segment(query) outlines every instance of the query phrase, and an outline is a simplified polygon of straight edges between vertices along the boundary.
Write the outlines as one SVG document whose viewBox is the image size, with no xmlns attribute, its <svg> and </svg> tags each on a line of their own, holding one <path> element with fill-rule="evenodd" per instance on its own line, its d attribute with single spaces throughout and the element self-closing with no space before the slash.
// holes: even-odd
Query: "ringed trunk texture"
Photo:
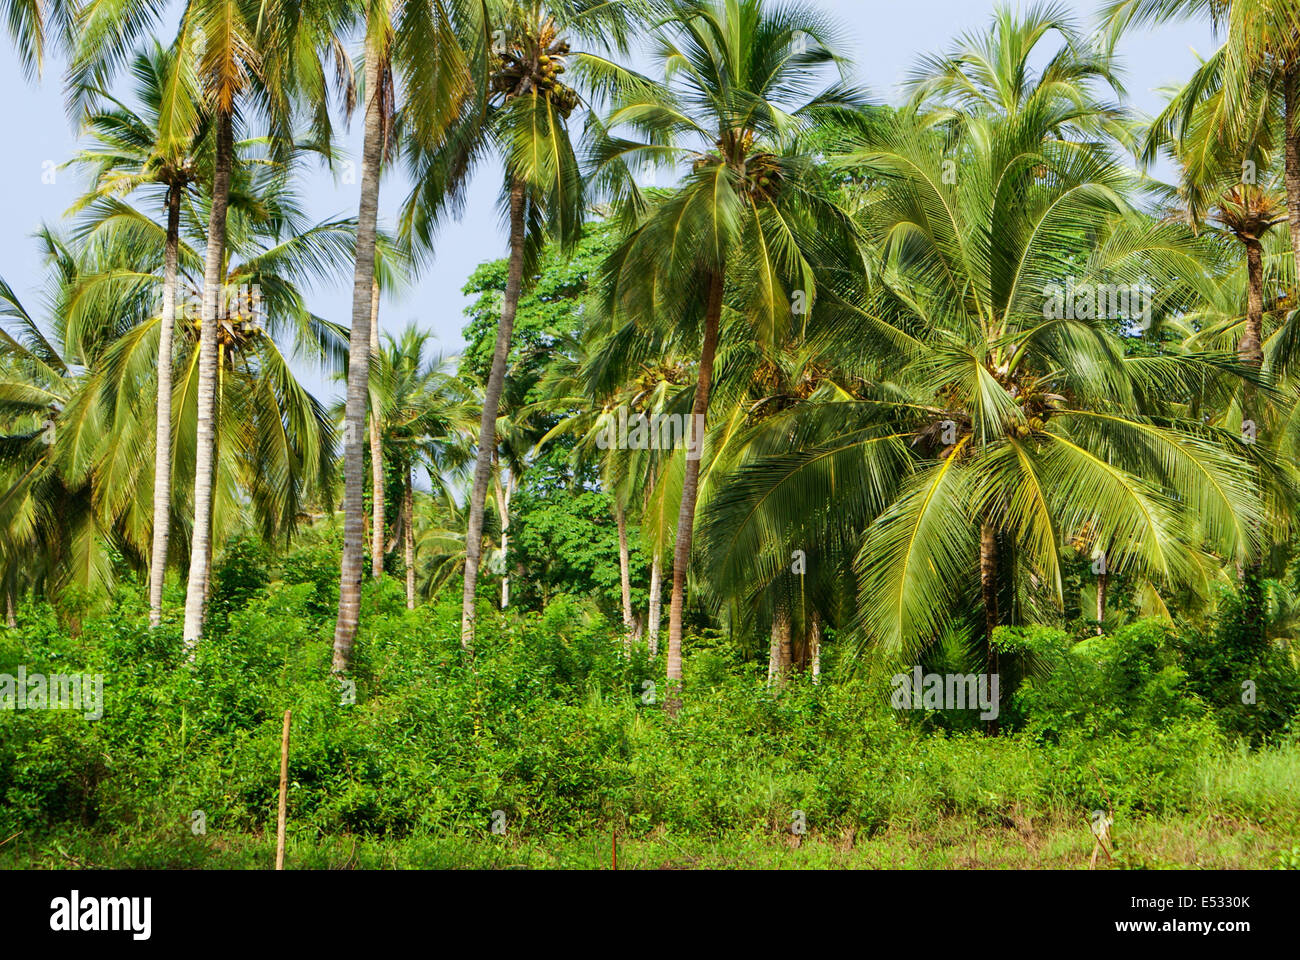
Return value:
<svg viewBox="0 0 1300 960">
<path fill-rule="evenodd" d="M 173 375 L 172 359 L 176 306 L 181 190 L 178 185 L 171 185 L 168 195 L 168 214 L 164 256 L 163 295 L 157 365 L 158 375 L 156 410 L 152 545 L 150 561 L 150 626 L 160 626 L 170 531 L 171 487 L 171 435 Z"/>
<path fill-rule="evenodd" d="M 789 675 L 792 661 L 792 627 L 790 614 L 785 605 L 781 603 L 773 616 L 769 653 L 768 685 L 779 689 L 784 686 Z"/>
<path fill-rule="evenodd" d="M 510 570 L 508 564 L 509 532 L 510 518 L 510 504 L 514 487 L 514 481 L 512 476 L 508 475 L 504 484 L 498 479 L 496 486 L 497 499 L 500 512 L 501 530 L 502 579 L 501 586 L 501 609 L 506 609 L 510 600 Z"/>
<path fill-rule="evenodd" d="M 1288 64 L 1285 80 L 1285 152 L 1284 175 L 1292 252 L 1295 263 L 1296 286 L 1300 289 L 1300 58 Z"/>
<path fill-rule="evenodd" d="M 821 627 L 819 614 L 815 610 L 811 616 L 810 632 L 809 637 L 811 673 L 813 684 L 819 683 L 821 672 Z"/>
<path fill-rule="evenodd" d="M 229 189 L 233 154 L 233 118 L 229 112 L 221 112 L 217 118 L 215 165 L 213 179 L 213 196 L 208 229 L 201 311 L 196 420 L 196 447 L 192 544 L 186 599 L 183 636 L 186 648 L 191 650 L 202 634 L 211 557 L 212 511 L 215 465 L 218 359 L 218 307 L 220 298 Z"/>
<path fill-rule="evenodd" d="M 618 536 L 622 614 L 625 636 L 625 646 L 630 645 L 634 626 L 634 618 L 632 609 L 630 587 L 630 561 L 625 510 L 619 505 L 615 504 L 615 514 Z"/>
<path fill-rule="evenodd" d="M 647 638 L 649 654 L 651 658 L 657 657 L 662 605 L 662 562 L 660 556 L 657 552 L 653 557 L 651 571 L 648 606 Z"/>
<path fill-rule="evenodd" d="M 1261 366 L 1263 361 L 1262 344 L 1262 324 L 1264 300 L 1263 289 L 1263 247 L 1260 241 L 1252 238 L 1245 241 L 1247 257 L 1248 275 L 1248 306 L 1245 329 L 1239 342 L 1239 357 L 1242 362 L 1257 367 Z"/>
<path fill-rule="evenodd" d="M 377 215 L 383 136 L 380 98 L 382 94 L 381 58 L 377 40 L 367 38 L 365 56 L 365 106 L 359 212 L 358 216 L 343 446 L 344 464 L 344 540 L 341 561 L 339 605 L 334 638 L 332 672 L 342 673 L 349 669 L 359 615 L 365 528 L 363 435 L 365 431 L 369 370 L 371 304 L 373 296 Z"/>
<path fill-rule="evenodd" d="M 666 708 L 670 716 L 675 716 L 681 705 L 682 652 L 683 622 L 686 578 L 689 561 L 698 488 L 700 461 L 699 457 L 686 461 L 674 551 L 666 675 L 669 690 Z M 691 446 L 702 453 L 703 437 L 693 435 L 698 427 L 702 432 L 706 420 L 722 307 L 724 276 L 720 271 L 710 277 L 709 296 L 705 318 L 705 328 L 690 426 Z"/>
<path fill-rule="evenodd" d="M 997 570 L 998 562 L 996 529 L 990 524 L 984 522 L 981 526 L 980 551 L 980 566 L 981 588 L 985 619 L 986 661 L 989 671 L 996 672 L 997 667 L 997 657 L 993 647 L 994 630 L 1000 623 Z"/>
<path fill-rule="evenodd" d="M 381 428 L 376 411 L 372 410 L 369 419 L 369 435 L 372 471 L 372 559 L 371 570 L 372 578 L 377 580 L 382 577 L 384 563 L 385 521 L 384 470 L 383 462 Z M 380 296 L 378 282 L 374 281 L 372 285 L 369 340 L 371 357 L 377 356 L 379 347 L 379 332 L 378 319 Z"/>
<path fill-rule="evenodd" d="M 483 518 L 493 455 L 496 445 L 495 423 L 503 387 L 515 316 L 522 284 L 525 231 L 525 190 L 522 182 L 517 181 L 512 184 L 510 194 L 510 253 L 505 294 L 488 382 L 486 386 L 480 425 L 474 481 L 471 494 L 467 533 L 462 604 L 462 647 L 469 651 L 473 646 L 476 617 L 475 597 L 481 556 Z"/>
<path fill-rule="evenodd" d="M 415 541 L 413 527 L 413 483 L 410 469 L 407 468 L 403 490 L 402 521 L 404 532 L 404 553 L 407 607 L 410 611 L 415 609 Z"/>
</svg>

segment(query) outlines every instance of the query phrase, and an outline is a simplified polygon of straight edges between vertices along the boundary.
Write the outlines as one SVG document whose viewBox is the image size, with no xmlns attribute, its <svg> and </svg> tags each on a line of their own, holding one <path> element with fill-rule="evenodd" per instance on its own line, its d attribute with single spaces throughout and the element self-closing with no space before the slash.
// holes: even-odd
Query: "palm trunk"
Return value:
<svg viewBox="0 0 1300 960">
<path fill-rule="evenodd" d="M 13 629 L 17 627 L 14 591 L 12 587 L 6 588 L 6 624 L 8 628 Z"/>
<path fill-rule="evenodd" d="M 698 488 L 699 471 L 703 448 L 703 435 L 695 436 L 697 426 L 702 430 L 707 413 L 722 307 L 724 275 L 716 271 L 710 279 L 703 340 L 689 436 L 701 456 L 686 461 L 674 552 L 666 676 L 669 689 L 666 708 L 670 716 L 675 716 L 680 708 L 680 684 L 682 676 L 682 642 L 686 576 L 689 561 Z"/>
<path fill-rule="evenodd" d="M 821 627 L 819 614 L 815 610 L 811 615 L 809 641 L 812 683 L 819 683 L 821 671 Z"/>
<path fill-rule="evenodd" d="M 462 608 L 462 647 L 468 650 L 473 646 L 476 615 L 475 598 L 481 553 L 483 516 L 490 476 L 492 456 L 496 445 L 495 422 L 504 381 L 515 316 L 522 285 L 525 226 L 525 190 L 522 182 L 516 181 L 510 187 L 510 254 L 505 295 L 497 333 L 491 370 L 485 392 L 480 427 L 474 482 L 472 487 L 467 531 Z"/>
<path fill-rule="evenodd" d="M 150 626 L 160 626 L 170 529 L 171 489 L 172 349 L 175 324 L 181 195 L 181 186 L 172 184 L 168 194 L 168 215 L 164 257 L 163 291 L 157 367 L 158 373 L 156 411 L 152 546 L 150 561 Z"/>
<path fill-rule="evenodd" d="M 339 606 L 334 638 L 332 672 L 343 673 L 349 668 L 359 615 L 365 527 L 363 434 L 365 430 L 369 369 L 371 303 L 373 295 L 379 179 L 384 134 L 381 115 L 382 73 L 377 39 L 367 38 L 365 55 L 365 104 L 361 188 L 356 240 L 354 281 L 343 445 L 344 467 L 344 540 L 341 561 Z"/>
<path fill-rule="evenodd" d="M 769 653 L 768 687 L 783 688 L 790 672 L 792 659 L 791 653 L 792 629 L 790 614 L 784 602 L 780 602 L 774 614 L 771 629 Z"/>
<path fill-rule="evenodd" d="M 369 435 L 372 470 L 372 578 L 377 580 L 382 577 L 384 564 L 385 502 L 381 428 L 374 401 L 372 396 L 372 410 L 369 420 Z M 371 322 L 369 340 L 371 357 L 378 356 L 379 336 L 378 317 L 380 293 L 377 280 L 372 285 L 370 318 Z"/>
<path fill-rule="evenodd" d="M 1101 636 L 1104 631 L 1104 621 L 1106 606 L 1109 574 L 1104 572 L 1098 575 L 1097 588 L 1096 609 L 1097 635 Z"/>
<path fill-rule="evenodd" d="M 1284 176 L 1292 251 L 1295 264 L 1295 286 L 1300 291 L 1300 60 L 1293 59 L 1288 65 L 1284 81 L 1285 87 L 1285 153 Z"/>
<path fill-rule="evenodd" d="M 622 616 L 625 633 L 625 646 L 630 645 L 634 624 L 630 588 L 630 561 L 627 532 L 626 515 L 624 509 L 616 502 L 614 507 L 618 536 Z"/>
<path fill-rule="evenodd" d="M 404 550 L 407 608 L 411 610 L 415 610 L 415 543 L 413 525 L 413 483 L 409 466 L 405 473 L 402 508 L 402 520 L 404 532 Z"/>
<path fill-rule="evenodd" d="M 998 656 L 994 646 L 994 632 L 1000 621 L 998 579 L 998 551 L 996 530 L 990 523 L 981 523 L 980 540 L 980 567 L 981 589 L 985 618 L 986 669 L 989 674 L 998 674 Z M 991 734 L 997 734 L 997 720 L 989 720 L 985 728 Z"/>
<path fill-rule="evenodd" d="M 1263 245 L 1258 239 L 1251 238 L 1244 240 L 1246 247 L 1248 271 L 1248 306 L 1245 329 L 1238 344 L 1239 358 L 1243 363 L 1256 367 L 1261 366 L 1263 361 L 1262 345 L 1263 293 Z"/>
<path fill-rule="evenodd" d="M 215 476 L 216 398 L 218 367 L 218 306 L 220 298 L 229 189 L 233 155 L 233 116 L 224 110 L 217 117 L 216 146 L 212 201 L 207 239 L 202 300 L 198 368 L 193 530 L 183 634 L 185 644 L 188 650 L 201 638 L 211 563 L 212 507 Z"/>
<path fill-rule="evenodd" d="M 996 672 L 997 657 L 993 647 L 993 634 L 1000 621 L 998 597 L 998 580 L 997 573 L 998 563 L 996 529 L 990 524 L 984 522 L 981 526 L 980 551 L 980 566 L 981 590 L 985 619 L 986 662 L 989 670 Z"/>
<path fill-rule="evenodd" d="M 501 531 L 501 550 L 503 570 L 501 588 L 501 609 L 506 609 L 510 600 L 510 575 L 508 561 L 510 514 L 510 505 L 514 484 L 513 478 L 508 476 L 504 485 L 498 480 L 496 485 L 497 499 L 500 513 Z"/>
<path fill-rule="evenodd" d="M 656 551 L 652 561 L 648 607 L 647 641 L 650 658 L 657 658 L 662 606 L 661 602 L 662 592 L 662 564 L 660 556 Z"/>
</svg>

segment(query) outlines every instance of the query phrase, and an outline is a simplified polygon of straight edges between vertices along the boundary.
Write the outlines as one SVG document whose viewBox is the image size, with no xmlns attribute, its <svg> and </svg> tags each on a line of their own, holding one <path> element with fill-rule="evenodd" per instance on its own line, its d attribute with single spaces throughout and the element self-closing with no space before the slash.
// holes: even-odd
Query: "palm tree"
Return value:
<svg viewBox="0 0 1300 960">
<path fill-rule="evenodd" d="M 507 212 L 509 228 L 509 261 L 506 287 L 491 366 L 485 387 L 476 464 L 469 505 L 462 603 L 462 647 L 472 648 L 484 510 L 491 478 L 494 430 L 505 378 L 514 321 L 525 278 L 548 235 L 567 247 L 579 238 L 584 210 L 584 186 L 568 129 L 568 119 L 581 102 L 578 92 L 559 78 L 572 60 L 599 87 L 600 78 L 618 69 L 594 53 L 572 51 L 569 36 L 622 51 L 644 4 L 633 2 L 614 4 L 601 0 L 499 0 L 490 4 L 489 29 L 493 38 L 491 64 L 481 98 L 442 148 L 423 156 L 415 189 L 408 202 L 403 232 L 427 247 L 445 210 L 459 210 L 470 174 L 490 151 L 497 150 L 505 165 L 502 204 Z"/>
<path fill-rule="evenodd" d="M 189 648 L 201 637 L 211 563 L 211 532 L 215 457 L 219 314 L 224 296 L 218 286 L 222 279 L 230 185 L 235 155 L 235 116 L 254 97 L 269 120 L 276 149 L 282 153 L 294 142 L 288 131 L 296 101 L 308 101 L 321 143 L 329 143 L 328 117 L 324 110 L 324 58 L 339 53 L 335 30 L 347 18 L 340 2 L 278 7 L 270 16 L 258 0 L 190 0 L 185 4 L 173 49 L 177 52 L 166 86 L 165 108 L 178 114 L 168 129 L 189 130 L 200 112 L 210 116 L 214 135 L 211 199 L 204 266 L 198 382 L 198 416 L 195 467 L 193 539 L 187 588 L 184 637 Z M 162 12 L 164 0 L 87 0 L 79 15 L 80 41 L 69 72 L 73 102 L 91 100 Z M 197 101 L 183 95 L 190 90 L 201 91 Z"/>
<path fill-rule="evenodd" d="M 161 336 L 157 294 L 167 228 L 116 198 L 104 198 L 87 209 L 94 214 L 75 248 L 48 231 L 42 236 L 55 273 L 49 340 L 9 290 L 5 298 L 20 336 L 5 340 L 0 352 L 10 363 L 4 386 L 16 428 L 35 398 L 41 398 L 52 442 L 25 445 L 42 456 L 29 460 L 28 489 L 53 491 L 47 508 L 52 522 L 81 523 L 76 564 L 70 562 L 57 527 L 28 553 L 46 558 L 50 584 L 102 585 L 111 572 L 107 549 L 119 551 L 130 564 L 148 565 L 152 514 L 145 506 L 150 490 L 154 423 L 139 414 L 138 396 L 156 390 L 155 336 Z M 246 292 L 223 308 L 219 336 L 220 381 L 214 529 L 220 534 L 248 505 L 268 542 L 289 536 L 309 499 L 330 493 L 333 431 L 323 408 L 299 385 L 274 337 L 292 333 L 299 358 L 341 353 L 342 335 L 305 311 L 299 284 L 317 279 L 351 255 L 351 222 L 307 223 L 286 188 L 291 178 L 285 170 L 245 163 L 233 185 L 225 288 Z M 208 199 L 198 194 L 185 206 L 178 255 L 188 308 L 179 313 L 176 384 L 170 396 L 174 419 L 167 426 L 177 467 L 192 466 L 195 458 L 197 387 L 197 277 L 203 236 Z M 15 485 L 5 520 L 18 520 L 39 505 Z M 172 490 L 170 508 L 181 518 L 189 490 L 181 483 Z M 90 512 L 80 521 L 73 506 L 81 496 Z"/>
<path fill-rule="evenodd" d="M 410 326 L 397 337 L 387 336 L 385 345 L 376 356 L 376 369 L 372 376 L 373 416 L 384 447 L 383 460 L 400 474 L 401 493 L 399 525 L 404 551 L 404 562 L 408 609 L 414 609 L 416 594 L 416 555 L 414 470 L 423 467 L 428 473 L 437 500 L 451 503 L 451 482 L 468 461 L 468 442 L 472 432 L 475 404 L 460 382 L 448 372 L 444 360 L 427 352 L 433 335 Z M 375 495 L 383 497 L 382 483 Z"/>
<path fill-rule="evenodd" d="M 395 110 L 400 110 L 403 132 L 420 149 L 430 149 L 440 142 L 448 125 L 462 112 L 472 84 L 465 51 L 482 44 L 471 39 L 480 25 L 475 4 L 444 0 L 421 3 L 400 3 L 395 0 L 370 0 L 365 5 L 365 64 L 361 190 L 355 260 L 346 408 L 343 438 L 344 474 L 344 538 L 341 562 L 339 609 L 335 628 L 332 672 L 341 673 L 348 669 L 359 615 L 364 543 L 364 434 L 366 417 L 379 188 L 382 161 L 391 151 Z"/>
<path fill-rule="evenodd" d="M 142 111 L 136 112 L 104 91 L 98 91 L 98 99 L 109 104 L 86 117 L 85 125 L 96 144 L 80 152 L 74 162 L 93 170 L 92 188 L 73 209 L 82 209 L 112 198 L 124 198 L 142 187 L 157 190 L 166 213 L 161 314 L 157 360 L 158 380 L 156 400 L 153 535 L 150 563 L 150 623 L 156 628 L 160 622 L 170 534 L 171 503 L 172 345 L 175 326 L 182 204 L 200 176 L 196 158 L 201 148 L 202 124 L 190 122 L 181 130 L 167 129 L 163 124 L 179 120 L 176 111 L 164 110 L 168 74 L 176 69 L 175 57 L 155 41 L 153 47 L 135 58 L 131 66 Z M 99 212 L 111 215 L 113 203 L 101 203 Z M 182 90 L 180 96 L 193 99 L 196 91 Z"/>
<path fill-rule="evenodd" d="M 61 46 L 70 47 L 76 21 L 77 3 L 73 0 L 4 0 L 0 5 L 0 14 L 5 22 L 25 72 L 30 76 L 39 76 L 44 63 L 46 49 L 51 37 Z"/>
<path fill-rule="evenodd" d="M 715 507 L 724 555 L 756 555 L 767 572 L 785 560 L 763 542 L 764 531 L 781 530 L 803 542 L 835 542 L 858 530 L 859 636 L 887 662 L 909 662 L 967 618 L 984 636 L 988 667 L 998 670 L 993 631 L 1035 607 L 1060 609 L 1065 545 L 1074 541 L 1098 552 L 1107 568 L 1146 579 L 1154 607 L 1160 610 L 1159 585 L 1190 582 L 1210 565 L 1205 550 L 1226 557 L 1246 557 L 1267 518 L 1262 492 L 1275 468 L 1231 431 L 1205 424 L 1190 402 L 1212 376 L 1248 376 L 1224 354 L 1130 353 L 1134 325 L 1194 301 L 1212 259 L 1184 226 L 1150 220 L 1125 201 L 1131 181 L 1100 144 L 1056 139 L 1046 111 L 1002 118 L 983 135 L 945 144 L 925 123 L 901 115 L 840 162 L 877 184 L 864 206 L 863 223 L 877 279 L 838 337 L 838 355 L 865 373 L 851 398 L 798 405 L 759 427 L 750 441 L 757 448 Z M 1100 285 L 1152 297 L 1113 316 L 1090 295 Z M 1077 302 L 1062 311 L 1055 293 L 1077 290 Z M 946 179 L 947 162 L 956 156 L 960 174 Z"/>
<path fill-rule="evenodd" d="M 852 242 L 852 228 L 814 172 L 814 159 L 806 137 L 839 109 L 861 107 L 860 96 L 840 82 L 814 93 L 807 74 L 820 66 L 840 63 L 830 49 L 834 31 L 825 19 L 803 4 L 772 5 L 758 0 L 702 0 L 672 4 L 673 16 L 655 33 L 653 56 L 663 76 L 659 83 L 624 82 L 595 153 L 601 180 L 615 183 L 629 235 L 607 264 L 608 308 L 619 316 L 700 331 L 695 392 L 691 413 L 692 445 L 702 443 L 724 310 L 729 306 L 766 342 L 775 338 L 817 300 L 817 281 L 809 255 L 814 245 Z M 674 548 L 667 662 L 670 712 L 679 707 L 685 589 L 700 478 L 700 456 L 686 462 Z M 690 163 L 682 185 L 661 199 L 643 197 L 627 175 L 648 165 Z"/>
<path fill-rule="evenodd" d="M 1282 115 L 1284 177 L 1296 281 L 1300 285 L 1300 216 L 1294 212 L 1300 210 L 1300 7 L 1291 0 L 1108 0 L 1103 13 L 1115 37 L 1127 29 L 1164 23 L 1177 19 L 1207 18 L 1224 37 L 1223 46 L 1204 62 L 1184 88 L 1184 95 L 1174 101 L 1155 126 L 1154 144 L 1185 127 L 1198 101 L 1221 94 L 1222 104 L 1213 133 L 1235 155 L 1248 154 L 1263 111 L 1275 109 Z"/>
</svg>

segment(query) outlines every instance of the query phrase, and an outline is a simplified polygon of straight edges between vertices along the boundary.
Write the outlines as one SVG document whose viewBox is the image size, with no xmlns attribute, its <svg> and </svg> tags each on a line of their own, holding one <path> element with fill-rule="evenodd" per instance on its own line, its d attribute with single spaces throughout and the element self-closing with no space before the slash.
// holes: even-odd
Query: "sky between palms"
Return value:
<svg viewBox="0 0 1300 960">
<path fill-rule="evenodd" d="M 76 172 L 60 169 L 49 184 L 47 164 L 60 164 L 72 156 L 77 142 L 65 114 L 59 82 L 64 64 L 50 61 L 40 86 L 26 84 L 11 45 L 0 44 L 0 88 L 8 92 L 0 104 L 0 129 L 6 132 L 0 148 L 0 195 L 4 196 L 0 232 L 0 274 L 10 281 L 25 300 L 34 297 L 42 278 L 36 244 L 29 238 L 43 220 L 55 224 L 82 187 Z M 875 100 L 900 101 L 898 86 L 920 54 L 947 49 L 955 35 L 987 24 L 994 0 L 815 0 L 844 25 L 846 53 L 854 60 L 858 77 Z M 459 289 L 478 262 L 505 256 L 505 231 L 494 207 L 501 172 L 486 165 L 470 192 L 466 220 L 443 231 L 438 260 L 406 294 L 381 305 L 381 328 L 393 332 L 412 322 L 435 333 L 439 349 L 450 355 L 461 346 L 462 309 L 467 302 Z M 1215 45 L 1208 25 L 1191 23 L 1130 35 L 1120 48 L 1121 66 L 1131 105 L 1152 114 L 1164 103 L 1156 88 L 1187 77 L 1196 62 L 1193 48 L 1205 56 Z M 347 184 L 343 177 L 305 165 L 300 182 L 308 212 L 316 219 L 356 212 L 360 175 Z M 351 275 L 308 296 L 314 312 L 346 324 L 350 311 Z M 409 187 L 400 172 L 388 178 L 381 196 L 381 225 L 390 225 Z M 304 384 L 328 402 L 342 395 L 342 384 L 328 382 L 318 373 L 298 365 Z M 1090 28 L 1095 22 L 1098 0 L 1070 0 L 1080 22 Z M 356 116 L 343 144 L 347 157 L 359 159 L 362 122 Z"/>
</svg>

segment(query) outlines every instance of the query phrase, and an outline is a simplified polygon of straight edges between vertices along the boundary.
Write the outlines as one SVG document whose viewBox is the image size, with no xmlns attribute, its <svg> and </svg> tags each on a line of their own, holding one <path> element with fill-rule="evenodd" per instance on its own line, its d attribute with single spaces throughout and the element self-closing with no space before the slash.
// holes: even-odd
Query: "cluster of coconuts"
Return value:
<svg viewBox="0 0 1300 960">
<path fill-rule="evenodd" d="M 570 46 L 566 40 L 560 39 L 542 49 L 532 64 L 515 50 L 507 50 L 499 54 L 501 66 L 494 76 L 492 82 L 493 90 L 511 96 L 521 95 L 534 90 L 548 95 L 553 103 L 566 119 L 579 104 L 577 92 L 559 80 L 559 75 L 565 72 L 564 57 L 570 53 Z"/>
<path fill-rule="evenodd" d="M 751 192 L 755 195 L 770 199 L 778 193 L 783 181 L 783 176 L 775 157 L 769 154 L 756 154 L 746 163 L 746 175 Z"/>
</svg>

